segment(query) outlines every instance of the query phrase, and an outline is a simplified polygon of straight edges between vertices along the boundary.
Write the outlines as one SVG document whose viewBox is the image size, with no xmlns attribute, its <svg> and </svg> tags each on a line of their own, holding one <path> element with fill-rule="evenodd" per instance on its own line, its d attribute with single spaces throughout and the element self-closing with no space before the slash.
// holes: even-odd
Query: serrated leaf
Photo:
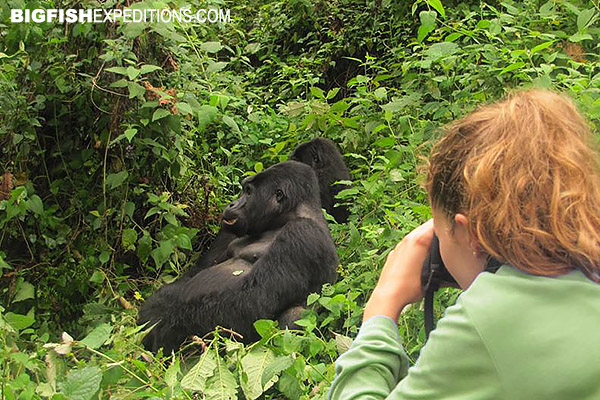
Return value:
<svg viewBox="0 0 600 400">
<path fill-rule="evenodd" d="M 160 108 L 158 109 L 156 109 L 152 117 L 152 122 L 161 119 L 170 115 L 172 114 L 168 111 L 168 110 Z"/>
<path fill-rule="evenodd" d="M 200 45 L 201 49 L 209 53 L 216 53 L 222 49 L 222 46 L 220 42 L 213 41 L 211 42 L 205 42 Z"/>
<path fill-rule="evenodd" d="M 277 376 L 278 374 L 287 369 L 292 365 L 294 361 L 290 354 L 285 356 L 279 356 L 268 365 L 266 367 L 261 378 L 261 383 L 263 386 Z"/>
<path fill-rule="evenodd" d="M 175 387 L 175 386 L 178 382 L 178 376 L 180 373 L 180 359 L 176 358 L 174 362 L 170 365 L 164 375 L 164 380 L 167 385 L 171 388 Z"/>
<path fill-rule="evenodd" d="M 93 349 L 96 349 L 100 347 L 109 339 L 112 332 L 113 327 L 107 323 L 103 323 L 95 328 L 83 339 L 80 342 Z"/>
<path fill-rule="evenodd" d="M 181 380 L 181 386 L 185 389 L 200 391 L 204 391 L 206 388 L 206 380 L 214 375 L 217 366 L 217 362 L 214 353 L 208 350 L 200 357 L 200 359 Z"/>
<path fill-rule="evenodd" d="M 131 99 L 140 96 L 144 95 L 147 89 L 143 86 L 138 84 L 139 83 L 129 81 L 127 84 L 128 89 L 129 93 L 129 98 Z"/>
<path fill-rule="evenodd" d="M 259 347 L 252 350 L 242 358 L 241 363 L 247 378 L 247 380 L 242 380 L 242 389 L 244 393 L 249 400 L 253 400 L 257 398 L 265 391 L 271 387 L 278 379 L 272 375 L 268 380 L 263 383 L 262 378 L 266 368 L 270 364 L 275 360 L 275 356 L 272 350 L 264 347 Z"/>
<path fill-rule="evenodd" d="M 238 385 L 234 375 L 228 368 L 220 357 L 217 362 L 217 367 L 213 376 L 207 379 L 206 388 L 204 391 L 206 398 L 217 400 L 230 400 L 237 399 L 237 393 Z"/>
<path fill-rule="evenodd" d="M 67 375 L 66 380 L 59 385 L 61 393 L 70 400 L 90 400 L 98 390 L 102 379 L 102 372 L 100 368 L 96 366 L 90 366 L 77 370 L 71 370 Z"/>
</svg>

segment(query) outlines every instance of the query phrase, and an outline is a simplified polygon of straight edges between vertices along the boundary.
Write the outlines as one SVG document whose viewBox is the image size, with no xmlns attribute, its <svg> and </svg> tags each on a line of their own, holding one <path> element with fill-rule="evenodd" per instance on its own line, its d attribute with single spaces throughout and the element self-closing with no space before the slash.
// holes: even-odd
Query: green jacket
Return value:
<svg viewBox="0 0 600 400">
<path fill-rule="evenodd" d="M 588 279 L 579 271 L 555 278 L 530 275 L 506 264 L 495 274 L 484 272 L 477 277 L 469 289 L 461 294 L 456 305 L 449 307 L 423 348 L 415 365 L 410 369 L 395 323 L 387 317 L 375 316 L 364 323 L 350 349 L 336 361 L 336 376 L 329 393 L 330 400 L 345 399 L 450 399 L 570 400 L 600 399 L 600 286 Z"/>
</svg>

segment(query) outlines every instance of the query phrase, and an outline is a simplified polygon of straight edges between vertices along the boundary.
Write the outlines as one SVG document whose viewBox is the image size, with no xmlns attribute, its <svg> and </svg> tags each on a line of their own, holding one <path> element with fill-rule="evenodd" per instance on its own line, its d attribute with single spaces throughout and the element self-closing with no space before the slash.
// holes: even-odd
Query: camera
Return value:
<svg viewBox="0 0 600 400">
<path fill-rule="evenodd" d="M 445 266 L 441 256 L 438 237 L 434 234 L 428 255 L 423 264 L 421 272 L 421 285 L 422 289 L 425 294 L 424 299 L 424 317 L 426 338 L 434 328 L 433 303 L 433 298 L 434 292 L 440 288 L 442 284 L 450 286 L 458 287 L 458 284 L 449 272 Z M 484 271 L 495 273 L 502 264 L 501 262 L 489 256 Z"/>
</svg>

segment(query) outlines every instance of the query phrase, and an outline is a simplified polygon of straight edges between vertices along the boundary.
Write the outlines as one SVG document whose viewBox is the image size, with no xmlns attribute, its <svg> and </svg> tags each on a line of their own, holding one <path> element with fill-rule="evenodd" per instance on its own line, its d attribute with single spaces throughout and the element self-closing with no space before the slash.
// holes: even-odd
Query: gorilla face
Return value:
<svg viewBox="0 0 600 400">
<path fill-rule="evenodd" d="M 286 221 L 286 214 L 293 209 L 300 203 L 314 203 L 314 193 L 318 193 L 318 185 L 313 170 L 304 164 L 293 161 L 289 161 L 275 165 L 260 173 L 245 179 L 242 183 L 243 190 L 241 195 L 227 207 L 223 213 L 222 227 L 238 236 L 250 235 L 281 227 Z M 302 182 L 291 184 L 289 176 L 293 173 L 304 178 Z"/>
<path fill-rule="evenodd" d="M 326 139 L 318 138 L 315 140 L 302 144 L 295 149 L 290 156 L 290 159 L 298 161 L 310 166 L 316 171 L 317 171 L 324 167 L 324 162 L 327 157 L 323 157 L 322 148 L 329 147 L 329 143 L 324 140 Z"/>
</svg>

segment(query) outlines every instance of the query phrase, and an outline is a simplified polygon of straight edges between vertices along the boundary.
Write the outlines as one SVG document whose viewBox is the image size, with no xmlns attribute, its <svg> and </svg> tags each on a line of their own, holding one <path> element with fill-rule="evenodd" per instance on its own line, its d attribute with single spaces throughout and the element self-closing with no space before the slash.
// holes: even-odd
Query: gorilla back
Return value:
<svg viewBox="0 0 600 400">
<path fill-rule="evenodd" d="M 264 171 L 242 181 L 243 192 L 223 213 L 223 228 L 239 237 L 228 244 L 225 259 L 212 267 L 204 269 L 189 278 L 181 279 L 160 289 L 145 302 L 140 311 L 140 323 L 156 324 L 146 337 L 143 344 L 153 352 L 164 346 L 166 353 L 178 347 L 190 335 L 202 336 L 218 326 L 228 328 L 242 335 L 245 342 L 257 340 L 258 336 L 253 327 L 254 321 L 264 318 L 276 319 L 288 309 L 304 302 L 309 293 L 319 291 L 323 283 L 334 281 L 338 261 L 335 248 L 320 208 L 319 189 L 315 173 L 309 166 L 295 161 L 289 161 L 275 165 Z"/>
</svg>

